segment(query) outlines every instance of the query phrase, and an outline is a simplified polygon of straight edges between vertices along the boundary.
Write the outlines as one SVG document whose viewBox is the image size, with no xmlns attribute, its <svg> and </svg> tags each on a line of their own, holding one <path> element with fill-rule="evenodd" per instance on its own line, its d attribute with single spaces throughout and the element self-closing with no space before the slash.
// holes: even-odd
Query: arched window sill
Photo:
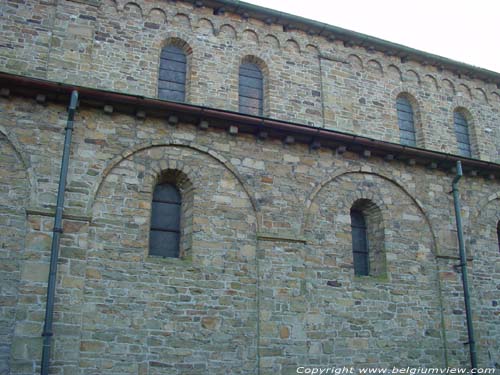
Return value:
<svg viewBox="0 0 500 375">
<path fill-rule="evenodd" d="M 390 275 L 389 275 L 385 273 L 384 274 L 376 275 L 354 275 L 353 281 L 357 282 L 362 283 L 387 283 L 391 282 Z"/>
</svg>

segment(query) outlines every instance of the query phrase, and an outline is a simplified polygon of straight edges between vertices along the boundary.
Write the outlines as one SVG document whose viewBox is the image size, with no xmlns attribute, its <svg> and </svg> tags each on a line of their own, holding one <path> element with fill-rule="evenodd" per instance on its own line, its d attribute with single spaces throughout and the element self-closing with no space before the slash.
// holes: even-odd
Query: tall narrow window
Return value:
<svg viewBox="0 0 500 375">
<path fill-rule="evenodd" d="M 401 96 L 397 98 L 396 103 L 398 122 L 400 133 L 400 143 L 403 145 L 416 146 L 416 140 L 413 109 L 411 103 L 405 98 Z"/>
<path fill-rule="evenodd" d="M 247 62 L 240 65 L 239 74 L 239 110 L 241 113 L 253 115 L 263 115 L 263 76 L 259 67 L 253 63 Z"/>
<path fill-rule="evenodd" d="M 470 141 L 469 136 L 468 123 L 466 119 L 461 112 L 455 111 L 454 114 L 454 125 L 457 142 L 459 154 L 466 157 L 471 157 L 471 152 Z"/>
<path fill-rule="evenodd" d="M 352 238 L 353 256 L 354 269 L 355 275 L 361 276 L 365 276 L 369 275 L 369 254 L 366 221 L 363 212 L 357 209 L 352 208 L 350 213 L 351 217 Z"/>
<path fill-rule="evenodd" d="M 500 220 L 497 225 L 497 238 L 499 249 L 499 253 L 500 251 Z"/>
<path fill-rule="evenodd" d="M 177 101 L 181 102 L 185 101 L 186 71 L 187 71 L 186 54 L 181 48 L 171 45 L 162 48 L 160 59 L 160 66 L 158 82 L 158 98 L 163 99 Z"/>
<path fill-rule="evenodd" d="M 356 276 L 385 276 L 387 272 L 385 249 L 385 235 L 384 222 L 381 209 L 375 203 L 368 199 L 358 199 L 352 206 L 350 212 L 354 272 Z"/>
<path fill-rule="evenodd" d="M 154 255 L 177 258 L 179 256 L 181 205 L 182 202 L 179 190 L 173 185 L 169 183 L 161 183 L 155 187 L 153 195 L 151 219 L 149 254 Z"/>
</svg>

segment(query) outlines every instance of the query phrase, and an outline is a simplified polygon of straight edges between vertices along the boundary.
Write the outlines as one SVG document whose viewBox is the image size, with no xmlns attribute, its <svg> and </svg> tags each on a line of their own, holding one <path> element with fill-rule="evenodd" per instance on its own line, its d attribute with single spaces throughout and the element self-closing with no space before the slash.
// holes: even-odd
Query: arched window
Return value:
<svg viewBox="0 0 500 375">
<path fill-rule="evenodd" d="M 454 111 L 454 125 L 457 142 L 458 150 L 459 154 L 466 157 L 471 157 L 471 149 L 469 136 L 468 123 L 466 119 L 463 114 L 458 111 Z"/>
<path fill-rule="evenodd" d="M 239 110 L 241 113 L 261 116 L 263 115 L 263 75 L 260 69 L 256 64 L 248 62 L 240 64 L 239 75 Z"/>
<path fill-rule="evenodd" d="M 384 222 L 381 211 L 375 203 L 367 199 L 358 199 L 353 205 L 350 211 L 354 273 L 357 276 L 382 276 L 386 274 L 385 239 Z"/>
<path fill-rule="evenodd" d="M 181 194 L 174 184 L 166 183 L 161 183 L 156 185 L 153 195 L 150 232 L 149 251 L 149 255 L 178 258 L 180 254 L 180 239 L 181 229 L 180 224 L 182 204 Z"/>
<path fill-rule="evenodd" d="M 400 143 L 403 145 L 416 146 L 416 135 L 414 123 L 414 118 L 413 109 L 411 103 L 404 97 L 401 96 L 397 98 L 396 103 L 398 122 L 400 133 Z"/>
<path fill-rule="evenodd" d="M 163 99 L 177 101 L 181 102 L 185 101 L 185 95 L 187 63 L 186 54 L 181 48 L 173 45 L 168 45 L 162 49 L 160 57 L 160 67 L 158 81 L 158 98 Z"/>
<path fill-rule="evenodd" d="M 369 256 L 367 232 L 366 221 L 363 212 L 355 208 L 352 208 L 350 213 L 351 217 L 352 238 L 353 258 L 354 269 L 355 275 L 361 276 L 365 276 L 369 275 Z"/>
</svg>

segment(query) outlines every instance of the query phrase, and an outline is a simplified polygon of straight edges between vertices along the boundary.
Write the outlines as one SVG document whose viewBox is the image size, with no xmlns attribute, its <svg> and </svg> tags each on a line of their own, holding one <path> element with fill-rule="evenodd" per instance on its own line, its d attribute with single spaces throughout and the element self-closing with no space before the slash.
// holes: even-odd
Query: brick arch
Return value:
<svg viewBox="0 0 500 375">
<path fill-rule="evenodd" d="M 489 100 L 490 102 L 488 95 L 484 89 L 477 87 L 472 91 L 472 97 L 480 102 L 485 104 L 489 104 Z"/>
<path fill-rule="evenodd" d="M 415 79 L 415 83 L 416 81 L 417 85 L 421 85 L 421 78 L 419 74 L 413 69 L 407 69 L 404 75 L 404 81 L 407 82 L 411 82 L 413 81 L 408 78 L 412 75 Z"/>
<path fill-rule="evenodd" d="M 167 16 L 165 11 L 160 8 L 156 7 L 153 7 L 147 10 L 147 20 L 154 20 L 155 17 L 160 18 L 161 18 L 161 23 L 164 24 L 167 22 Z"/>
<path fill-rule="evenodd" d="M 145 174 L 145 183 L 149 185 L 153 186 L 161 180 L 162 174 L 166 171 L 179 171 L 183 176 L 178 180 L 186 182 L 184 188 L 188 190 L 193 188 L 196 184 L 196 176 L 190 167 L 184 165 L 184 163 L 178 161 L 172 162 L 165 160 L 160 161 L 153 161 L 151 164 L 151 168 Z"/>
<path fill-rule="evenodd" d="M 191 43 L 189 43 L 187 39 L 178 35 L 171 35 L 166 38 L 165 38 L 161 41 L 161 45 L 157 46 L 161 49 L 165 47 L 170 45 L 178 47 L 182 50 L 188 55 L 192 54 L 193 49 L 192 51 Z"/>
<path fill-rule="evenodd" d="M 261 228 L 260 215 L 257 213 L 260 211 L 255 198 L 246 182 L 236 169 L 226 158 L 214 151 L 206 147 L 176 140 L 162 140 L 164 141 L 150 142 L 138 145 L 130 149 L 125 151 L 120 155 L 111 160 L 102 172 L 98 180 L 91 191 L 89 200 L 86 209 L 87 215 L 91 216 L 96 198 L 106 178 L 114 168 L 123 161 L 140 152 L 150 148 L 161 147 L 185 147 L 199 152 L 205 154 L 224 166 L 236 179 L 240 184 L 242 188 L 245 192 L 251 203 L 253 212 L 256 217 L 257 228 Z M 162 169 L 177 169 L 178 161 L 171 165 L 166 161 L 161 161 L 150 173 L 148 178 L 155 178 L 155 173 L 160 173 Z M 196 179 L 190 168 L 185 168 L 183 171 L 189 177 L 194 179 L 190 180 L 195 183 Z"/>
<path fill-rule="evenodd" d="M 423 81 L 424 85 L 426 83 L 430 85 L 434 90 L 439 91 L 439 87 L 438 82 L 434 75 L 430 74 L 425 74 L 424 78 L 423 76 Z"/>
<path fill-rule="evenodd" d="M 120 9 L 119 9 L 122 14 L 126 12 L 126 8 L 130 6 L 131 6 L 136 9 L 137 9 L 140 15 L 141 20 L 142 20 L 144 12 L 143 7 L 137 2 L 132 1 L 128 1 L 120 6 Z"/>
<path fill-rule="evenodd" d="M 4 126 L 0 125 L 0 134 L 3 134 L 5 138 L 7 143 L 11 146 L 24 168 L 27 178 L 27 186 L 29 197 L 27 197 L 30 206 L 35 206 L 37 191 L 37 183 L 32 166 L 21 145 L 15 136 L 6 130 Z"/>
<path fill-rule="evenodd" d="M 249 41 L 250 43 L 254 43 L 257 45 L 261 44 L 260 43 L 259 37 L 257 32 L 255 30 L 246 28 L 248 29 L 244 29 L 239 36 L 239 39 Z"/>
<path fill-rule="evenodd" d="M 456 95 L 456 88 L 455 86 L 449 79 L 445 78 L 441 80 L 441 86 L 440 84 L 441 90 L 446 92 L 448 89 L 452 95 Z"/>
<path fill-rule="evenodd" d="M 306 45 L 305 50 L 307 52 L 313 55 L 313 56 L 317 56 L 321 55 L 320 49 L 318 45 L 316 44 L 312 44 L 310 43 Z"/>
<path fill-rule="evenodd" d="M 192 25 L 192 21 L 191 17 L 187 14 L 181 12 L 177 12 L 171 19 L 173 24 L 178 26 L 178 27 L 182 29 L 183 27 L 188 29 L 190 32 L 193 28 Z"/>
<path fill-rule="evenodd" d="M 471 88 L 467 85 L 463 83 L 459 83 L 457 87 L 457 94 L 460 93 L 465 94 L 465 98 L 469 100 L 472 100 L 472 93 Z"/>
<path fill-rule="evenodd" d="M 197 33 L 200 33 L 200 31 L 205 30 L 206 34 L 205 35 L 213 36 L 216 35 L 216 29 L 218 29 L 211 20 L 205 17 L 202 17 L 197 20 L 195 28 L 197 29 Z"/>
<path fill-rule="evenodd" d="M 365 64 L 366 68 L 369 70 L 371 70 L 382 77 L 385 75 L 384 69 L 381 63 L 376 59 L 369 59 Z"/>
<path fill-rule="evenodd" d="M 236 29 L 231 24 L 225 23 L 220 26 L 217 31 L 217 36 L 220 37 L 225 37 L 229 39 L 234 40 L 236 39 L 238 34 L 237 33 Z"/>
<path fill-rule="evenodd" d="M 352 70 L 363 70 L 364 68 L 363 61 L 360 56 L 359 56 L 355 54 L 350 54 L 347 58 L 348 63 L 350 66 Z"/>
<path fill-rule="evenodd" d="M 305 207 L 302 219 L 302 223 L 300 233 L 303 236 L 306 229 L 310 227 L 311 213 L 311 207 L 317 196 L 325 186 L 342 176 L 350 174 L 364 174 L 376 176 L 388 182 L 403 192 L 417 208 L 418 210 L 423 216 L 431 234 L 432 247 L 431 251 L 435 253 L 437 249 L 437 238 L 428 215 L 424 209 L 422 204 L 418 199 L 414 197 L 405 189 L 403 185 L 392 178 L 377 172 L 366 171 L 362 168 L 347 170 L 349 169 L 341 169 L 316 185 L 309 195 L 305 202 Z M 387 206 L 382 196 L 377 197 L 376 195 L 365 194 L 362 192 L 353 191 L 349 195 L 353 197 L 353 202 L 357 199 L 369 199 L 379 206 L 382 211 L 387 210 Z"/>
<path fill-rule="evenodd" d="M 99 11 L 100 13 L 111 12 L 115 15 L 117 14 L 119 6 L 116 0 L 103 0 L 99 2 Z"/>
<path fill-rule="evenodd" d="M 263 58 L 258 56 L 254 54 L 246 54 L 240 58 L 240 65 L 243 63 L 252 63 L 258 66 L 261 70 L 264 76 L 268 76 L 269 74 L 269 69 L 267 64 Z"/>
</svg>

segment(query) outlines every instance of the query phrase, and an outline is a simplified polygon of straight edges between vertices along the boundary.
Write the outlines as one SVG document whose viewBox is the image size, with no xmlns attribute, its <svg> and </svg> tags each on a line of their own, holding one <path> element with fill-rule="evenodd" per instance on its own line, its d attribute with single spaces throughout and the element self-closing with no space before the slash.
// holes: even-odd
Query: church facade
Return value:
<svg viewBox="0 0 500 375">
<path fill-rule="evenodd" d="M 299 367 L 468 367 L 470 360 L 451 183 L 459 160 L 465 172 L 459 183 L 478 366 L 500 369 L 500 75 L 361 34 L 244 3 L 226 0 L 180 1 L 47 0 L 4 1 L 1 12 L 0 95 L 0 374 L 40 374 L 50 254 L 70 94 L 79 93 L 70 153 L 56 281 L 50 374 L 296 374 Z"/>
</svg>

